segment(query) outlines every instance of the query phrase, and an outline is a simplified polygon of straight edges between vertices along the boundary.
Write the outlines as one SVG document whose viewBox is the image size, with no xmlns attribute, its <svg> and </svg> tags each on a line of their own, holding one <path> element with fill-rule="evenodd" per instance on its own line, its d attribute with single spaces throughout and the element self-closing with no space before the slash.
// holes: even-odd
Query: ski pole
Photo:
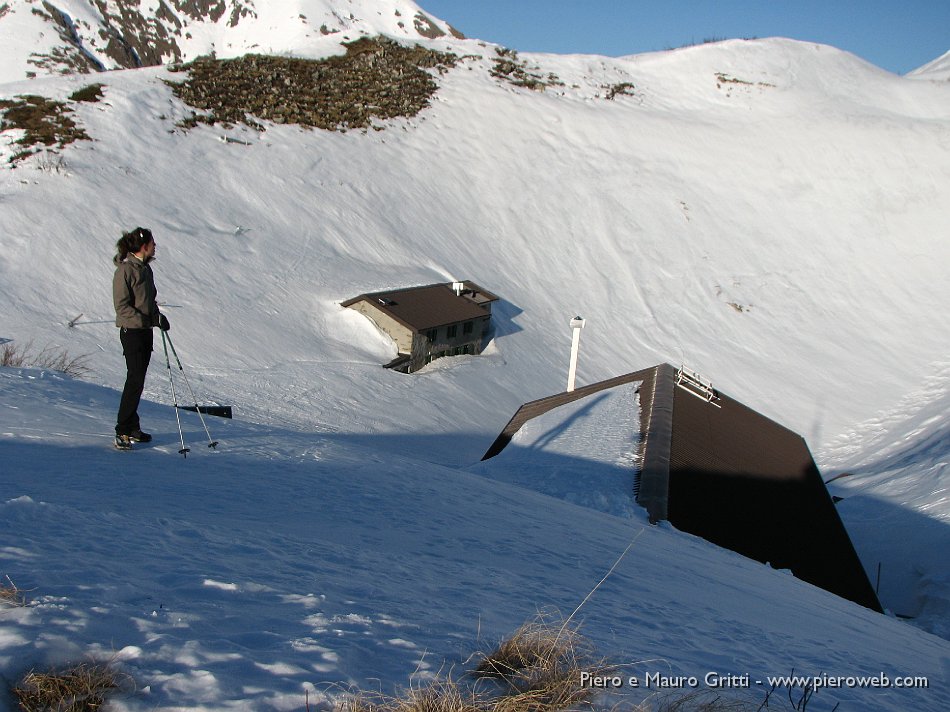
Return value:
<svg viewBox="0 0 950 712">
<path fill-rule="evenodd" d="M 193 390 L 183 368 L 182 364 L 169 334 L 163 331 L 163 339 L 167 338 L 167 342 L 171 348 L 182 376 L 183 377 L 191 395 L 197 413 L 207 435 L 209 442 L 208 447 L 215 449 L 219 441 L 213 440 L 209 430 L 204 419 Z"/>
<path fill-rule="evenodd" d="M 176 391 L 172 375 L 165 333 L 163 330 L 161 333 L 166 362 L 167 369 L 173 397 L 175 413 L 182 447 L 179 451 L 185 458 L 190 450 L 185 445 L 179 412 L 179 408 Z"/>
</svg>

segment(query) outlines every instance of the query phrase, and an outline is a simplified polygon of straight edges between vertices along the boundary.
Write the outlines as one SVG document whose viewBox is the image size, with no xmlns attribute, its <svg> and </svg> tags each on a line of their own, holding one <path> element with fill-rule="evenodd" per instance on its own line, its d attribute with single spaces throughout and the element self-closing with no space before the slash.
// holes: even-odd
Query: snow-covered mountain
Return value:
<svg viewBox="0 0 950 712">
<path fill-rule="evenodd" d="M 950 81 L 950 51 L 940 57 L 909 73 L 907 76 L 917 78 L 927 79 L 935 81 Z"/>
<path fill-rule="evenodd" d="M 378 33 L 409 40 L 460 35 L 449 25 L 427 14 L 410 0 L 302 0 L 271 2 L 264 0 L 164 0 L 157 3 L 144 0 L 10 0 L 0 5 L 0 42 L 5 59 L 0 70 L 0 82 L 67 72 L 88 72 L 155 65 L 190 60 L 200 55 L 237 56 L 250 52 L 269 53 L 292 50 L 298 53 L 327 45 L 320 40 L 330 37 L 336 43 Z"/>
<path fill-rule="evenodd" d="M 31 53 L 91 57 L 85 68 L 117 67 L 98 28 L 127 4 L 57 3 L 82 40 L 70 42 L 42 23 L 55 4 L 0 3 L 1 71 L 0 106 L 72 121 L 88 138 L 37 150 L 8 115 L 0 139 L 0 338 L 92 356 L 86 384 L 31 371 L 0 371 L 2 521 L 19 536 L 0 550 L 0 573 L 37 592 L 34 607 L 0 615 L 3 676 L 16 676 L 21 660 L 44 662 L 113 645 L 154 694 L 121 702 L 130 709 L 295 709 L 306 684 L 382 681 L 385 689 L 470 651 L 472 626 L 497 639 L 545 604 L 572 609 L 643 524 L 640 512 L 572 488 L 571 478 L 532 486 L 547 470 L 477 462 L 520 403 L 564 389 L 572 316 L 586 317 L 577 382 L 588 383 L 666 361 L 687 363 L 724 391 L 805 436 L 826 476 L 852 472 L 832 485 L 872 581 L 880 563 L 883 604 L 917 625 L 869 614 L 785 576 L 663 527 L 646 528 L 650 554 L 599 597 L 590 632 L 604 654 L 662 656 L 674 670 L 713 669 L 846 674 L 882 669 L 930 676 L 929 691 L 835 691 L 853 709 L 943 709 L 948 699 L 947 634 L 950 576 L 947 566 L 950 328 L 941 308 L 949 302 L 950 84 L 892 75 L 831 47 L 780 39 L 728 42 L 631 57 L 524 55 L 453 36 L 447 25 L 410 2 L 313 2 L 158 4 L 178 50 L 162 50 L 153 61 L 252 52 L 316 58 L 345 53 L 340 43 L 379 33 L 457 56 L 454 66 L 428 70 L 437 88 L 419 114 L 377 121 L 367 130 L 327 131 L 265 121 L 261 131 L 241 124 L 203 123 L 172 87 L 188 76 L 163 66 L 80 75 L 37 66 Z M 146 388 L 147 425 L 159 436 L 156 447 L 121 461 L 107 448 L 114 394 L 125 376 L 110 298 L 113 244 L 135 224 L 153 228 L 159 245 L 156 278 L 174 338 L 200 398 L 235 406 L 236 421 L 221 425 L 221 451 L 180 459 L 163 353 L 156 352 Z M 362 292 L 468 278 L 499 295 L 492 338 L 482 356 L 441 359 L 411 377 L 383 369 L 396 349 L 369 321 L 339 303 Z M 500 533 L 509 516 L 519 523 L 511 542 L 556 541 L 543 550 L 507 543 Z M 264 615 L 257 635 L 245 635 L 245 621 Z M 186 437 L 199 441 L 203 433 L 186 420 Z"/>
</svg>

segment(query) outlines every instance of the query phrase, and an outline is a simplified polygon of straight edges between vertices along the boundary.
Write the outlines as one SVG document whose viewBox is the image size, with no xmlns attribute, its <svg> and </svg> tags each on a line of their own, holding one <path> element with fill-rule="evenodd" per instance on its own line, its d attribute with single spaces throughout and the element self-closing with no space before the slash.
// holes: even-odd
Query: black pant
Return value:
<svg viewBox="0 0 950 712">
<path fill-rule="evenodd" d="M 122 328 L 119 333 L 127 366 L 127 376 L 120 403 L 115 430 L 117 435 L 127 435 L 140 430 L 140 423 L 137 411 L 144 387 L 146 375 L 152 351 L 153 335 L 151 328 L 137 329 Z"/>
</svg>

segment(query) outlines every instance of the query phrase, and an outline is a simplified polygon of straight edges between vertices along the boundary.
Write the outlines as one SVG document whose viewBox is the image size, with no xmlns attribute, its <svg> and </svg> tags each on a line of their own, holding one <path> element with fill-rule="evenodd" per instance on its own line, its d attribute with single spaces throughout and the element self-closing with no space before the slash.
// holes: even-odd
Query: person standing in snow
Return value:
<svg viewBox="0 0 950 712">
<path fill-rule="evenodd" d="M 150 264 L 155 257 L 156 244 L 150 230 L 138 227 L 120 237 L 116 245 L 117 253 L 113 260 L 116 266 L 113 281 L 113 298 L 116 315 L 116 325 L 120 330 L 120 338 L 127 367 L 127 375 L 120 402 L 115 429 L 115 447 L 124 450 L 131 449 L 133 442 L 150 442 L 152 436 L 141 430 L 138 410 L 153 346 L 153 327 L 157 326 L 165 332 L 170 328 L 168 320 L 159 310 L 156 299 L 157 293 Z"/>
</svg>

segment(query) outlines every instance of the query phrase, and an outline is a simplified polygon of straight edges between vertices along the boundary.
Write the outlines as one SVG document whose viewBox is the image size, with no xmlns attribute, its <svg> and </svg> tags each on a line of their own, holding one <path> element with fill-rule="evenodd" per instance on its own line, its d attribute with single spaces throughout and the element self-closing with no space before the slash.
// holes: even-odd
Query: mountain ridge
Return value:
<svg viewBox="0 0 950 712">
<path fill-rule="evenodd" d="M 937 81 L 950 81 L 950 50 L 948 52 L 915 70 L 907 74 L 908 77 Z"/>
<path fill-rule="evenodd" d="M 298 0 L 292 3 L 257 3 L 253 0 L 162 0 L 155 6 L 142 0 L 125 0 L 84 2 L 77 0 L 11 0 L 0 7 L 0 46 L 8 48 L 0 75 L 0 82 L 66 72 L 87 73 L 189 61 L 206 53 L 228 58 L 249 52 L 280 53 L 294 47 L 321 46 L 326 38 L 335 43 L 380 34 L 408 40 L 462 37 L 453 27 L 427 14 L 410 0 L 377 0 L 346 5 L 328 0 Z"/>
<path fill-rule="evenodd" d="M 282 54 L 291 51 L 307 56 L 324 53 L 327 45 L 320 40 L 351 41 L 367 36 L 382 35 L 405 41 L 444 39 L 464 39 L 464 35 L 447 22 L 439 19 L 410 0 L 350 0 L 345 4 L 336 0 L 297 0 L 277 6 L 254 0 L 160 0 L 155 7 L 143 0 L 90 0 L 9 0 L 0 5 L 0 45 L 9 48 L 0 72 L 0 82 L 66 72 L 94 72 L 189 61 L 206 54 L 232 58 L 249 52 Z M 945 55 L 906 74 L 910 77 L 945 80 Z M 712 45 L 743 40 L 723 40 Z"/>
</svg>

